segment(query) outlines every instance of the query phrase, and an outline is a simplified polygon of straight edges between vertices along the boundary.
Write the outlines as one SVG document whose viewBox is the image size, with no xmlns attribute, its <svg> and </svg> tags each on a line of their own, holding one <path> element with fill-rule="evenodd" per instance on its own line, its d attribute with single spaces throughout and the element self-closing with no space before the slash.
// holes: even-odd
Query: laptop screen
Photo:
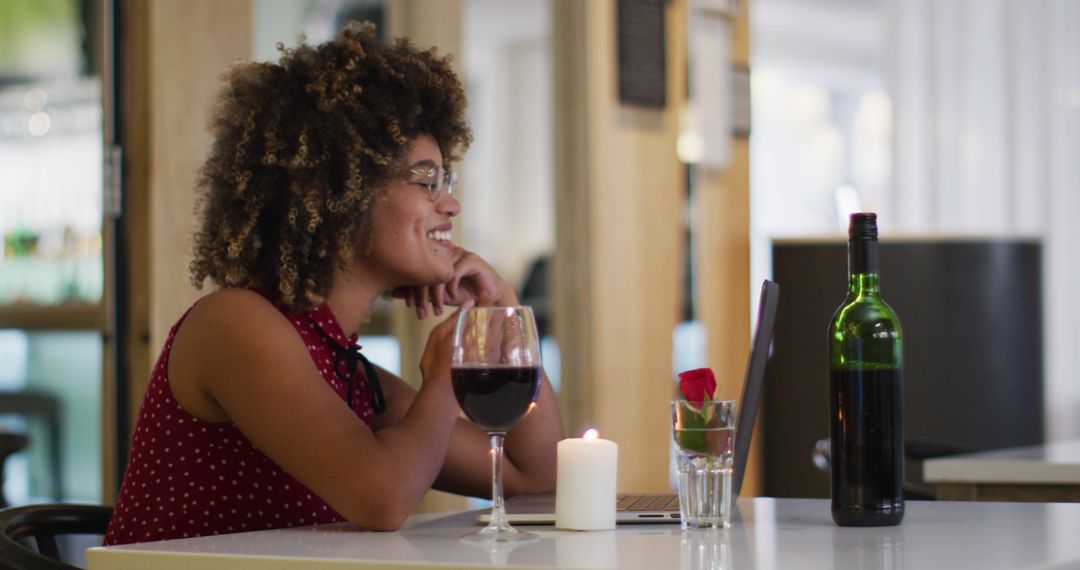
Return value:
<svg viewBox="0 0 1080 570">
<path fill-rule="evenodd" d="M 739 411 L 735 444 L 733 494 L 737 496 L 740 492 L 751 442 L 756 415 L 760 400 L 766 365 L 772 340 L 779 297 L 779 285 L 769 280 L 764 280 L 759 298 L 757 328 L 752 340 L 743 387 L 742 396 L 739 401 Z"/>
</svg>

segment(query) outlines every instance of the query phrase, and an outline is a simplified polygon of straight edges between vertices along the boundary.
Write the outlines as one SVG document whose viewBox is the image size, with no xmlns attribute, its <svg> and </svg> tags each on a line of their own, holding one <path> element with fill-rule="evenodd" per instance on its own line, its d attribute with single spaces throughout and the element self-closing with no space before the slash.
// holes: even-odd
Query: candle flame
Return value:
<svg viewBox="0 0 1080 570">
<path fill-rule="evenodd" d="M 587 440 L 595 440 L 598 438 L 598 434 L 597 430 L 590 428 L 583 434 L 583 438 Z"/>
</svg>

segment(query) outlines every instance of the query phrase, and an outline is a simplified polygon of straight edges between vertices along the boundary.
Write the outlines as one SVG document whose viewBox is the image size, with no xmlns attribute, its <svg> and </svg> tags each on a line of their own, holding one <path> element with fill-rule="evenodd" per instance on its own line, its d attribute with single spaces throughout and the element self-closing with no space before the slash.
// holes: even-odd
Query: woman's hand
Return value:
<svg viewBox="0 0 1080 570">
<path fill-rule="evenodd" d="M 425 384 L 445 373 L 448 378 L 451 365 L 452 351 L 452 338 L 457 320 L 456 316 L 446 319 L 431 330 L 428 340 L 420 361 L 421 375 Z M 461 309 L 475 305 L 471 300 L 467 300 L 461 304 Z"/>
<path fill-rule="evenodd" d="M 513 306 L 519 303 L 516 292 L 486 261 L 477 255 L 458 247 L 454 254 L 454 275 L 448 282 L 431 286 L 409 286 L 395 288 L 392 293 L 394 297 L 404 299 L 407 305 L 415 310 L 419 319 L 428 317 L 428 304 L 435 315 L 441 315 L 445 305 L 459 306 L 469 301 L 478 306 Z"/>
</svg>

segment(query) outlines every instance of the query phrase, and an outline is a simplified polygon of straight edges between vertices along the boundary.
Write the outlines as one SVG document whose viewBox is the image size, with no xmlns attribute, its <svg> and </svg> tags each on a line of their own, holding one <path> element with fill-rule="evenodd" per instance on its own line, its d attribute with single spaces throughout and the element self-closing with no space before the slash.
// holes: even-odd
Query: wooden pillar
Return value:
<svg viewBox="0 0 1080 570">
<path fill-rule="evenodd" d="M 667 107 L 658 110 L 621 105 L 617 95 L 616 3 L 612 0 L 554 0 L 556 216 L 556 254 L 553 261 L 553 320 L 563 360 L 560 402 L 571 435 L 591 426 L 620 445 L 619 488 L 625 491 L 666 489 L 670 434 L 668 401 L 673 397 L 672 332 L 679 315 L 684 248 L 681 216 L 685 192 L 684 169 L 676 157 L 677 112 L 685 93 L 685 48 L 684 1 L 666 2 Z"/>
</svg>

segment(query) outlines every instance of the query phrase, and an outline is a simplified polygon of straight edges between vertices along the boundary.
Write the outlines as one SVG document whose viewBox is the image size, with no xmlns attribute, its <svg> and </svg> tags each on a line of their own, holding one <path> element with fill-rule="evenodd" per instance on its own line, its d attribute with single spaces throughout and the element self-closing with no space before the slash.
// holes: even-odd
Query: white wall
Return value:
<svg viewBox="0 0 1080 570">
<path fill-rule="evenodd" d="M 847 230 L 846 214 L 856 208 L 880 211 L 885 228 L 890 224 L 884 202 L 890 183 L 891 103 L 883 88 L 886 80 L 884 6 L 877 0 L 756 0 L 751 4 L 752 80 L 751 187 L 752 284 L 771 274 L 771 238 L 828 234 L 841 235 Z"/>
<path fill-rule="evenodd" d="M 1051 440 L 1080 438 L 1080 384 L 1075 375 L 1080 366 L 1080 332 L 1074 324 L 1080 319 L 1080 301 L 1074 293 L 1080 270 L 1075 248 L 1080 239 L 1077 221 L 1080 210 L 1080 82 L 1080 39 L 1074 31 L 1080 23 L 1080 4 L 1072 0 L 986 0 L 976 3 L 959 0 L 889 0 L 892 46 L 891 78 L 896 110 L 896 178 L 891 204 L 896 220 L 905 227 L 919 230 L 1041 237 L 1043 246 L 1044 385 L 1047 438 Z"/>
<path fill-rule="evenodd" d="M 464 246 L 485 256 L 514 286 L 520 286 L 529 262 L 538 255 L 550 253 L 554 248 L 554 192 L 553 188 L 551 18 L 550 0 L 466 0 L 464 4 L 463 63 L 469 101 L 469 119 L 474 132 L 474 142 L 462 165 L 462 214 L 457 223 L 463 228 Z"/>
</svg>

